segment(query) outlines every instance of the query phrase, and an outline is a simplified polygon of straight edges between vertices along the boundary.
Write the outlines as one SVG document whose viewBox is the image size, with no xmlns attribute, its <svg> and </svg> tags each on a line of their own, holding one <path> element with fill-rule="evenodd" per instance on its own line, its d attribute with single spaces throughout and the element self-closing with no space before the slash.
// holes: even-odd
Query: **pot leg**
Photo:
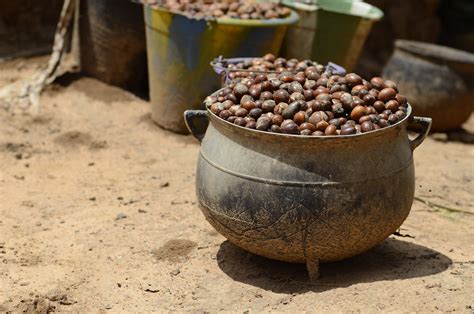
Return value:
<svg viewBox="0 0 474 314">
<path fill-rule="evenodd" d="M 320 274 L 319 271 L 319 259 L 315 258 L 311 258 L 313 259 L 307 259 L 306 264 L 307 269 L 309 277 L 311 283 L 315 283 L 317 279 L 318 279 Z"/>
</svg>

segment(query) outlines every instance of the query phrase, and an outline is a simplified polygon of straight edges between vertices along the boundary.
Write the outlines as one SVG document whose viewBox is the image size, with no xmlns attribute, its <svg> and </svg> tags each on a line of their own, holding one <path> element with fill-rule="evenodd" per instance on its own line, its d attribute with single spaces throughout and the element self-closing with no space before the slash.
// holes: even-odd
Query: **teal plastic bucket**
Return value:
<svg viewBox="0 0 474 314">
<path fill-rule="evenodd" d="M 288 58 L 311 59 L 323 64 L 331 61 L 340 65 L 350 71 L 355 67 L 364 44 L 374 22 L 383 17 L 383 11 L 365 2 L 354 0 L 313 0 L 311 4 L 290 0 L 283 0 L 283 4 L 297 11 L 300 16 L 300 21 L 288 29 L 282 48 L 282 55 Z"/>
</svg>

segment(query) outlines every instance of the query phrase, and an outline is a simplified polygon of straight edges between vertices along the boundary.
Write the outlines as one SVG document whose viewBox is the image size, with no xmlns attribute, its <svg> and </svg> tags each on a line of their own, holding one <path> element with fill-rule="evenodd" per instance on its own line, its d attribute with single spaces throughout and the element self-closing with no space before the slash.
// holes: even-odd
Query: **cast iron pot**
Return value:
<svg viewBox="0 0 474 314">
<path fill-rule="evenodd" d="M 474 54 L 438 45 L 406 40 L 396 40 L 395 50 L 385 67 L 382 76 L 397 82 L 398 89 L 404 93 L 412 104 L 414 114 L 433 118 L 433 131 L 447 131 L 459 128 L 469 117 L 474 109 L 474 63 Z"/>
<path fill-rule="evenodd" d="M 408 215 L 414 198 L 415 181 L 413 157 L 413 150 L 423 142 L 431 126 L 431 118 L 412 117 L 410 105 L 407 117 L 393 126 L 366 133 L 343 136 L 305 136 L 270 133 L 240 127 L 221 119 L 208 110 L 189 110 L 184 113 L 186 123 L 191 133 L 201 141 L 196 177 L 197 197 L 202 211 L 211 225 L 231 242 L 244 249 L 267 258 L 296 263 L 306 263 L 312 281 L 319 276 L 319 262 L 337 261 L 365 252 L 385 239 L 399 228 Z M 408 139 L 407 125 L 418 125 L 422 132 L 414 140 Z M 210 121 L 205 134 L 196 128 L 196 122 L 203 119 Z"/>
</svg>

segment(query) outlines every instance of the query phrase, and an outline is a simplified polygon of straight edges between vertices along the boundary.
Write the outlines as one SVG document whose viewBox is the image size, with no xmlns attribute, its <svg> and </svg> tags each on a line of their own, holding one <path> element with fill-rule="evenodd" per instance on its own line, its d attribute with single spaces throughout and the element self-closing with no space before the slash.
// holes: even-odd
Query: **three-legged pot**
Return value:
<svg viewBox="0 0 474 314">
<path fill-rule="evenodd" d="M 304 136 L 269 133 L 248 129 L 232 124 L 219 118 L 209 111 L 193 110 L 185 112 L 185 118 L 191 132 L 202 141 L 197 168 L 196 181 L 197 197 L 203 213 L 211 225 L 231 242 L 244 249 L 267 258 L 296 263 L 306 263 L 311 279 L 316 279 L 319 274 L 319 263 L 340 260 L 365 252 L 385 239 L 399 228 L 408 215 L 414 198 L 415 179 L 413 157 L 413 150 L 422 143 L 431 126 L 431 119 L 411 116 L 410 106 L 407 117 L 395 125 L 367 133 L 344 136 Z M 409 139 L 406 128 L 410 124 L 417 124 L 422 131 L 414 140 Z M 196 119 L 208 119 L 209 123 L 205 135 L 196 128 Z"/>
</svg>

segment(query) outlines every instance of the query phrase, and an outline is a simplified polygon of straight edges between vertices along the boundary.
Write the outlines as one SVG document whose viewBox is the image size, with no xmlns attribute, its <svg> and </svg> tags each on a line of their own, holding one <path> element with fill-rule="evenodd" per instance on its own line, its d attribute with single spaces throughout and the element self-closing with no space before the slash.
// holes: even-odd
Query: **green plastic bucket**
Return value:
<svg viewBox="0 0 474 314">
<path fill-rule="evenodd" d="M 282 55 L 288 58 L 311 59 L 323 64 L 331 61 L 340 65 L 350 71 L 355 67 L 364 44 L 374 22 L 383 17 L 383 11 L 365 2 L 354 0 L 313 0 L 311 4 L 304 3 L 292 0 L 283 0 L 283 4 L 296 10 L 300 16 L 299 22 L 288 29 L 282 48 Z"/>
<path fill-rule="evenodd" d="M 144 6 L 144 14 L 146 30 L 148 67 L 152 120 L 162 127 L 180 133 L 188 133 L 183 118 L 183 112 L 188 109 L 199 109 L 205 97 L 220 88 L 220 80 L 211 67 L 210 62 L 220 55 L 228 57 L 247 56 L 260 56 L 269 52 L 278 55 L 288 26 L 298 21 L 298 14 L 293 11 L 289 17 L 282 19 L 260 20 L 245 20 L 226 18 L 205 21 L 193 19 L 161 9 Z"/>
</svg>

